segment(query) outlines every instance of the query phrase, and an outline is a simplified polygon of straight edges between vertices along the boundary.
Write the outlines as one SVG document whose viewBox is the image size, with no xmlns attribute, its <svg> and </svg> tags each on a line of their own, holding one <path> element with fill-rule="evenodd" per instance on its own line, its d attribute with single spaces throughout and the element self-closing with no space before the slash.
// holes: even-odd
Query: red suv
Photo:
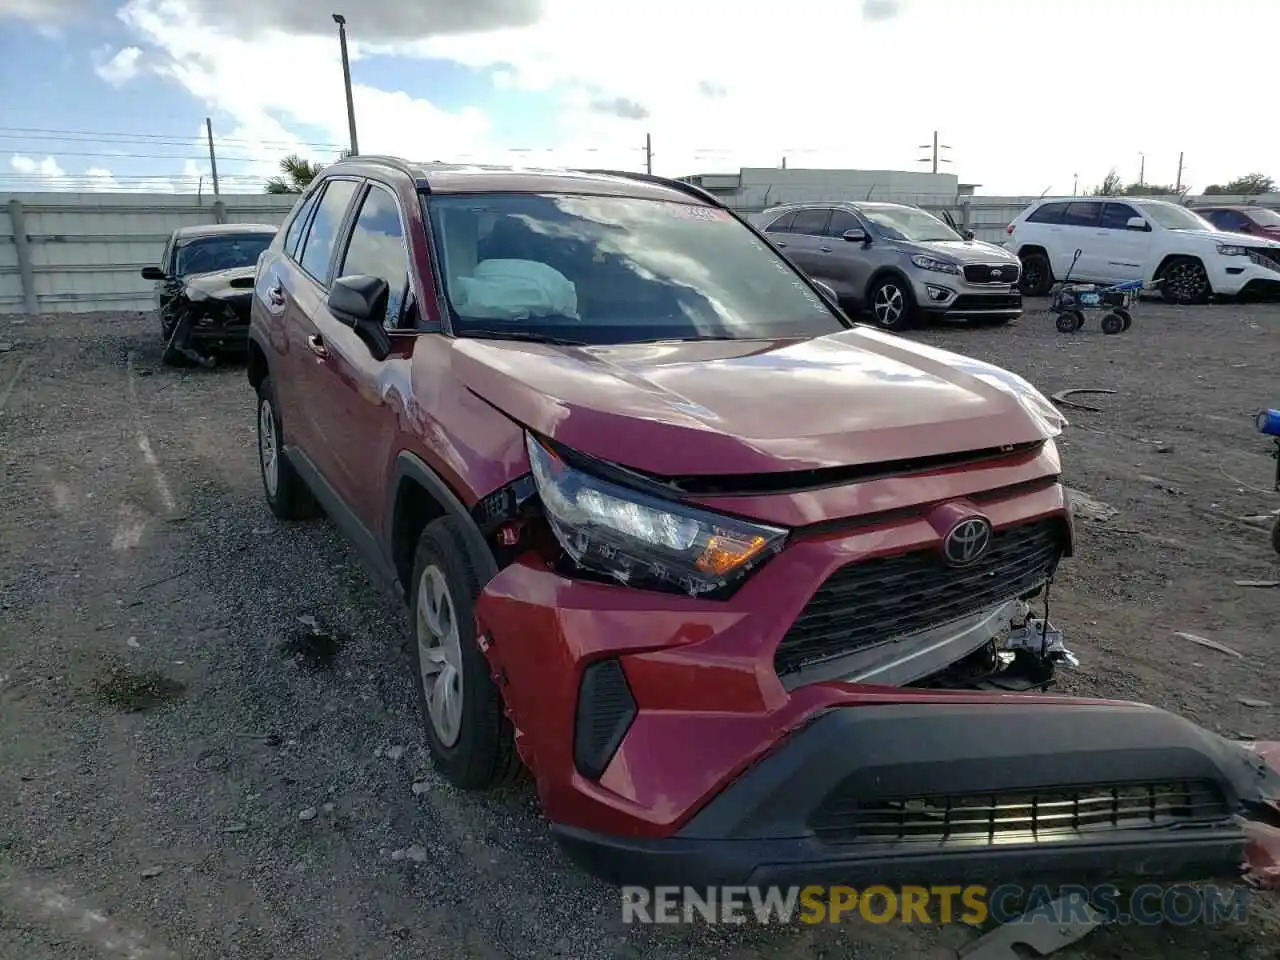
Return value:
<svg viewBox="0 0 1280 960">
<path fill-rule="evenodd" d="M 1026 381 L 994 367 L 854 324 L 752 228 L 695 186 L 643 175 L 410 164 L 363 156 L 329 166 L 301 199 L 259 264 L 252 310 L 249 378 L 257 393 L 260 460 L 267 501 L 281 520 L 327 512 L 412 610 L 415 680 L 433 760 L 449 780 L 468 789 L 499 783 L 528 766 L 557 837 L 578 861 L 612 880 L 745 883 L 976 876 L 988 880 L 1009 868 L 1205 873 L 1239 866 L 1245 832 L 1234 816 L 1276 785 L 1259 757 L 1153 707 L 1045 697 L 1053 661 L 1069 655 L 1038 612 L 1060 559 L 1072 551 L 1072 526 L 1054 439 L 1065 421 Z"/>
</svg>

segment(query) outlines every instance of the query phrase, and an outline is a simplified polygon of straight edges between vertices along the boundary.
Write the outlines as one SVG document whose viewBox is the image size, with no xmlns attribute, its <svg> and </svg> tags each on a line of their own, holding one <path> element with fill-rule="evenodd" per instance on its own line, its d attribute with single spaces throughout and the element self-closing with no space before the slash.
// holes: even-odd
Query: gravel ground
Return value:
<svg viewBox="0 0 1280 960">
<path fill-rule="evenodd" d="M 0 811 L 0 958 L 201 958 L 674 958 L 941 957 L 975 936 L 970 930 L 851 925 L 829 928 L 641 928 L 622 925 L 617 892 L 573 870 L 551 841 L 530 788 L 477 798 L 452 790 L 430 771 L 406 667 L 407 619 L 372 583 L 330 524 L 278 525 L 263 504 L 255 460 L 251 395 L 242 368 L 175 372 L 161 367 L 154 320 L 117 314 L 0 322 L 0 544 Z M 1277 403 L 1274 359 L 1280 313 L 1274 305 L 1175 310 L 1152 304 L 1124 337 L 1056 334 L 1050 319 L 1034 310 L 1012 328 L 940 329 L 920 338 L 1008 366 L 1044 388 L 1109 387 L 1097 413 L 1077 412 L 1062 444 L 1070 485 L 1117 511 L 1109 519 L 1081 521 L 1079 550 L 1054 591 L 1054 612 L 1084 664 L 1064 685 L 1071 692 L 1153 701 L 1223 733 L 1280 739 L 1280 710 L 1265 704 L 1277 691 L 1280 590 L 1237 587 L 1234 580 L 1280 578 L 1280 566 L 1256 517 L 1280 506 L 1269 485 L 1274 467 L 1249 418 L 1258 407 Z M 1058 957 L 1275 957 L 1273 906 L 1262 901 L 1246 927 L 1098 931 Z M 1239 651 L 1239 659 L 1190 643 L 1177 630 L 1209 637 Z"/>
</svg>

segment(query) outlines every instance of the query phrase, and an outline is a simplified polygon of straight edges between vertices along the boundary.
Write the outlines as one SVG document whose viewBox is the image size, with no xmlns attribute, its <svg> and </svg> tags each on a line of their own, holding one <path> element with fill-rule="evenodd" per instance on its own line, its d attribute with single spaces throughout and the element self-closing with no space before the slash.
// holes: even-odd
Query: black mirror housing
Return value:
<svg viewBox="0 0 1280 960">
<path fill-rule="evenodd" d="M 352 275 L 336 279 L 327 298 L 327 305 L 330 313 L 337 321 L 352 328 L 369 349 L 376 359 L 383 360 L 391 353 L 390 337 L 383 324 L 389 296 L 389 287 L 385 280 L 367 275 Z"/>
<path fill-rule="evenodd" d="M 859 229 L 846 230 L 842 235 L 843 240 L 850 242 L 868 243 L 870 240 L 869 235 Z"/>
<path fill-rule="evenodd" d="M 141 269 L 140 273 L 142 278 L 148 280 L 159 281 L 167 279 L 167 275 L 158 267 L 154 266 L 146 266 Z"/>
</svg>

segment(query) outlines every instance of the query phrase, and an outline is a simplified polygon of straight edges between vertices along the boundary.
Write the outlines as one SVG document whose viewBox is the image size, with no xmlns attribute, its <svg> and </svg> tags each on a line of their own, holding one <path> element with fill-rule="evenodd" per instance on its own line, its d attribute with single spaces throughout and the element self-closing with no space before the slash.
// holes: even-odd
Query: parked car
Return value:
<svg viewBox="0 0 1280 960">
<path fill-rule="evenodd" d="M 1022 290 L 1029 295 L 1046 295 L 1055 282 L 1067 278 L 1086 282 L 1111 283 L 1128 280 L 1159 281 L 1163 298 L 1174 303 L 1206 303 L 1212 295 L 1237 295 L 1280 288 L 1280 241 L 1221 232 L 1192 209 L 1163 200 L 1094 197 L 1040 200 L 1030 205 L 1008 226 L 1009 248 L 1017 253 L 1023 264 Z M 1077 249 L 1081 254 L 1072 267 Z"/>
<path fill-rule="evenodd" d="M 1220 205 L 1218 206 L 1197 206 L 1194 211 L 1217 228 L 1224 231 L 1273 238 L 1280 238 L 1280 213 L 1264 207 L 1249 205 Z"/>
<path fill-rule="evenodd" d="M 556 836 L 582 865 L 615 881 L 638 883 L 890 882 L 908 875 L 997 877 L 1035 865 L 1118 874 L 1238 869 L 1244 842 L 1242 804 L 1280 796 L 1280 783 L 1259 757 L 1153 707 L 1043 697 L 1062 639 L 1035 631 L 1025 617 L 1074 543 L 1056 438 L 1066 421 L 1027 381 L 993 366 L 853 324 L 759 234 L 695 186 L 642 175 L 421 165 L 363 155 L 324 168 L 259 263 L 252 307 L 248 377 L 256 393 L 261 474 L 268 507 L 284 521 L 328 513 L 411 612 L 413 675 L 433 764 L 460 788 L 488 787 L 529 768 Z M 1007 668 L 996 647 L 1014 619 L 1022 641 Z"/>
<path fill-rule="evenodd" d="M 159 265 L 142 268 L 141 277 L 155 281 L 155 295 L 165 346 L 163 360 L 171 364 L 195 362 L 210 366 L 219 354 L 227 352 L 243 353 L 247 346 L 249 311 L 257 258 L 268 248 L 278 229 L 271 224 L 238 223 L 191 226 L 175 229 L 166 245 Z"/>
<path fill-rule="evenodd" d="M 779 249 L 803 271 L 833 288 L 843 304 L 865 312 L 882 329 L 900 330 L 920 319 L 984 319 L 1007 322 L 1021 315 L 1022 296 L 1018 288 L 1020 265 L 1017 258 L 1003 248 L 964 236 L 933 215 L 917 207 L 887 202 L 835 202 L 780 205 L 764 212 L 756 221 Z"/>
</svg>

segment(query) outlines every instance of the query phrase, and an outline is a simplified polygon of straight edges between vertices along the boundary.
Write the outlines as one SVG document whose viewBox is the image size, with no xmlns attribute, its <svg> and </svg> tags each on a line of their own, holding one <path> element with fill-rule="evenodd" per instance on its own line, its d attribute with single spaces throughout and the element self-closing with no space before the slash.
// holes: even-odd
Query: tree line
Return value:
<svg viewBox="0 0 1280 960">
<path fill-rule="evenodd" d="M 1153 184 L 1134 182 L 1124 183 L 1114 167 L 1099 185 L 1092 189 L 1089 195 L 1096 196 L 1185 196 L 1190 190 L 1186 187 L 1179 189 L 1171 185 Z M 1234 179 L 1224 184 L 1214 184 L 1204 188 L 1203 195 L 1234 196 L 1266 194 L 1276 192 L 1276 184 L 1273 178 L 1256 171 Z"/>
</svg>

